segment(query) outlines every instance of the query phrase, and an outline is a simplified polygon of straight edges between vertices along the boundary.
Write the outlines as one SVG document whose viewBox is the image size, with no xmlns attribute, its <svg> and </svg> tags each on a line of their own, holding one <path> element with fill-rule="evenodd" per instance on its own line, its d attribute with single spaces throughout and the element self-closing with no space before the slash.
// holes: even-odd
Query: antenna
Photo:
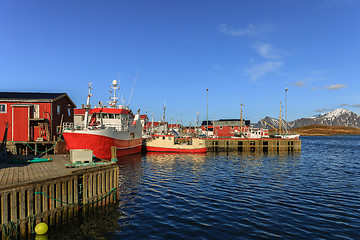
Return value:
<svg viewBox="0 0 360 240">
<path fill-rule="evenodd" d="M 164 113 L 163 118 L 163 122 L 165 122 L 165 110 L 166 112 L 165 99 L 164 102 L 163 109 Z"/>
<path fill-rule="evenodd" d="M 129 98 L 128 107 L 130 106 L 130 103 L 133 91 L 135 86 L 136 80 L 137 80 L 140 69 L 138 69 L 136 74 L 132 88 L 132 90 Z"/>
<path fill-rule="evenodd" d="M 241 110 L 241 117 L 240 115 L 241 119 L 240 126 L 240 131 L 242 131 L 243 119 L 243 114 L 242 107 L 246 105 L 242 103 L 240 104 Z"/>
<path fill-rule="evenodd" d="M 116 97 L 116 90 L 120 89 L 120 87 L 117 87 L 118 83 L 117 80 L 113 80 L 112 83 L 113 86 L 110 86 L 111 89 L 113 89 L 113 90 L 109 90 L 110 93 L 114 93 L 112 94 L 114 95 L 109 97 L 111 101 L 106 101 L 109 103 L 110 107 L 115 108 L 116 108 L 116 105 L 118 101 L 118 97 Z"/>
</svg>

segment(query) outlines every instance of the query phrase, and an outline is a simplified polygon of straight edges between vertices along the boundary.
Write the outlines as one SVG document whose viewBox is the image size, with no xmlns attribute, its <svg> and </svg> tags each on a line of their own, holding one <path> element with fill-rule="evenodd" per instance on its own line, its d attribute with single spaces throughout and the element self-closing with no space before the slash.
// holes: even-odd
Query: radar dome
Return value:
<svg viewBox="0 0 360 240">
<path fill-rule="evenodd" d="M 112 83 L 114 86 L 117 86 L 117 80 L 113 80 Z"/>
</svg>

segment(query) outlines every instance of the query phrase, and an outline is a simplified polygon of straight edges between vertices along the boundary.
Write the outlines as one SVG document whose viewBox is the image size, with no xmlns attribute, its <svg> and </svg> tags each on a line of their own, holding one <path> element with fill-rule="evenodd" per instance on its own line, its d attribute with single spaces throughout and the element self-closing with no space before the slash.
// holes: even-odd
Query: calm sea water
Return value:
<svg viewBox="0 0 360 240">
<path fill-rule="evenodd" d="M 188 154 L 149 154 L 145 156 L 134 156 L 130 159 L 124 159 L 119 162 L 120 172 L 120 203 L 111 211 L 97 214 L 73 225 L 71 229 L 67 228 L 55 234 L 49 233 L 50 239 L 57 239 L 61 236 L 65 239 L 227 239 L 360 239 L 360 136 L 338 136 L 334 137 L 302 137 L 302 153 L 284 154 L 243 154 L 239 153 L 194 155 Z"/>
</svg>

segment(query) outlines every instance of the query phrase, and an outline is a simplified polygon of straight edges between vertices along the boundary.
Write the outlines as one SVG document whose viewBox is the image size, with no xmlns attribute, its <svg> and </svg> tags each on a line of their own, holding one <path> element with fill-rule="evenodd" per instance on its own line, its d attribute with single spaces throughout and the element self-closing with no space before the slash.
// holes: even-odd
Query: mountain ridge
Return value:
<svg viewBox="0 0 360 240">
<path fill-rule="evenodd" d="M 282 129 L 290 129 L 304 127 L 312 125 L 336 126 L 347 127 L 351 127 L 360 128 L 360 116 L 353 112 L 343 108 L 339 108 L 334 110 L 311 117 L 297 119 L 286 123 L 284 120 L 281 120 L 281 125 Z M 279 129 L 279 119 L 274 118 L 267 116 L 266 117 L 258 122 L 259 123 L 254 124 L 254 127 L 263 128 L 270 128 Z"/>
</svg>

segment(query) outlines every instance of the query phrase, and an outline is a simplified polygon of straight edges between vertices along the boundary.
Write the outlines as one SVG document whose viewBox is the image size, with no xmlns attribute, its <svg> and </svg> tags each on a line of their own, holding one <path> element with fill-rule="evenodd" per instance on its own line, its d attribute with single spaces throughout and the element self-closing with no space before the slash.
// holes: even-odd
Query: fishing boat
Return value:
<svg viewBox="0 0 360 240">
<path fill-rule="evenodd" d="M 116 147 L 116 157 L 119 157 L 141 152 L 142 142 L 142 127 L 140 121 L 139 110 L 135 116 L 128 107 L 121 105 L 117 105 L 116 91 L 118 88 L 116 79 L 112 83 L 112 87 L 113 91 L 111 91 L 114 95 L 110 97 L 109 106 L 102 106 L 91 109 L 90 100 L 91 95 L 91 82 L 89 85 L 89 89 L 86 106 L 84 106 L 85 110 L 84 124 L 81 126 L 68 126 L 64 127 L 63 135 L 68 150 L 75 149 L 89 149 L 93 151 L 93 155 L 98 158 L 107 160 L 111 160 L 111 147 Z M 89 120 L 89 115 L 90 109 L 92 114 Z"/>
<path fill-rule="evenodd" d="M 158 152 L 181 153 L 206 153 L 207 149 L 205 142 L 205 139 L 194 137 L 179 137 L 172 135 L 152 135 L 152 137 L 146 140 L 146 150 L 149 152 Z"/>
</svg>

